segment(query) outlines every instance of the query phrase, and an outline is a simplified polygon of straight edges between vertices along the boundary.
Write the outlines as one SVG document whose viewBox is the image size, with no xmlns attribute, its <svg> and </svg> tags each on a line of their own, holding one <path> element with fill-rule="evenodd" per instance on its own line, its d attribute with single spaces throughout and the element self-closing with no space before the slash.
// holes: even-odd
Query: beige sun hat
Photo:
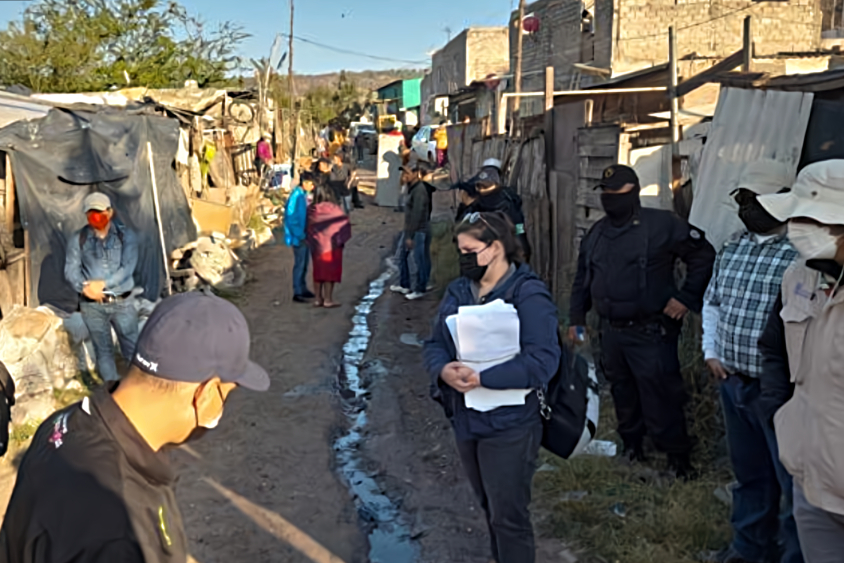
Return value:
<svg viewBox="0 0 844 563">
<path fill-rule="evenodd" d="M 757 200 L 773 217 L 783 222 L 793 218 L 808 218 L 827 225 L 844 225 L 844 160 L 836 159 L 818 162 L 808 165 L 799 173 L 791 191 L 787 193 L 762 195 Z"/>
<path fill-rule="evenodd" d="M 785 163 L 772 159 L 761 159 L 748 164 L 741 173 L 737 188 L 744 188 L 753 192 L 758 195 L 771 194 L 777 193 L 784 188 L 791 187 L 794 181 L 794 176 L 789 167 Z"/>
</svg>

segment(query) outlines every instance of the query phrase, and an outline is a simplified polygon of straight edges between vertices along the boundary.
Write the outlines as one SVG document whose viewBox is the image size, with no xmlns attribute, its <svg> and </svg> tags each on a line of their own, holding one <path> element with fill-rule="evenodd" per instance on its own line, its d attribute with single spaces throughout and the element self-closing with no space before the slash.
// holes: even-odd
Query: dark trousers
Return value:
<svg viewBox="0 0 844 563">
<path fill-rule="evenodd" d="M 485 513 L 489 529 L 493 559 L 498 563 L 535 563 L 535 544 L 529 509 L 531 498 L 531 484 L 536 468 L 536 462 L 542 434 L 542 424 L 538 419 L 536 424 L 526 428 L 518 428 L 493 437 L 456 442 L 464 468 Z"/>
<path fill-rule="evenodd" d="M 793 512 L 792 478 L 780 461 L 775 431 L 765 420 L 758 403 L 761 392 L 759 380 L 734 375 L 719 385 L 725 419 L 730 457 L 738 486 L 733 492 L 732 526 L 734 530 L 733 549 L 749 562 L 765 562 L 782 547 L 781 563 L 802 563 L 803 559 Z"/>
<path fill-rule="evenodd" d="M 355 207 L 362 207 L 363 203 L 361 199 L 358 186 L 351 187 L 351 192 L 352 202 Z"/>
<path fill-rule="evenodd" d="M 418 232 L 410 237 L 414 242 L 414 248 L 410 251 L 405 244 L 407 237 L 401 241 L 401 250 L 399 266 L 400 272 L 400 286 L 410 289 L 414 292 L 425 293 L 431 272 L 430 245 L 430 235 L 423 232 Z M 417 273 L 415 280 L 411 280 L 409 261 L 411 257 L 411 252 L 414 261 L 416 265 Z"/>
<path fill-rule="evenodd" d="M 310 257 L 309 247 L 302 242 L 300 245 L 292 247 L 294 255 L 294 262 L 292 275 L 293 277 L 293 288 L 295 296 L 300 296 L 305 294 L 308 290 L 307 283 L 307 278 L 308 264 Z"/>
<path fill-rule="evenodd" d="M 679 330 L 669 329 L 657 322 L 620 328 L 604 320 L 602 324 L 601 339 L 602 354 L 601 359 L 604 374 L 610 384 L 618 421 L 618 432 L 627 447 L 639 446 L 646 434 L 650 435 L 657 448 L 670 454 L 687 454 L 691 448 L 683 409 L 687 399 L 678 358 L 678 344 Z"/>
</svg>

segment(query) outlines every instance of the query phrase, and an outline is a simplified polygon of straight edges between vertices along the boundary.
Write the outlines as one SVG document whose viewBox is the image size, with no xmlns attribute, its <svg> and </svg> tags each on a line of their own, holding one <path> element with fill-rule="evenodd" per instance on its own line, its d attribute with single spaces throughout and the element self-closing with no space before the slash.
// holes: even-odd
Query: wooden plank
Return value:
<svg viewBox="0 0 844 563">
<path fill-rule="evenodd" d="M 710 82 L 722 73 L 730 71 L 741 65 L 744 59 L 744 50 L 740 49 L 712 67 L 682 82 L 677 88 L 677 95 L 680 97 L 684 96 L 696 89 Z"/>
<path fill-rule="evenodd" d="M 611 165 L 615 164 L 615 160 L 610 158 L 600 158 L 580 157 L 579 178 L 584 179 L 589 179 L 593 181 L 593 185 L 597 185 L 602 180 L 605 169 Z"/>
<path fill-rule="evenodd" d="M 6 184 L 5 211 L 5 217 L 6 229 L 9 234 L 13 234 L 15 229 L 14 215 L 16 194 L 14 178 L 12 172 L 11 161 L 7 152 L 5 158 Z"/>
<path fill-rule="evenodd" d="M 579 190 L 576 196 L 575 204 L 578 206 L 587 207 L 600 210 L 602 207 L 600 197 L 600 192 L 590 189 L 588 190 Z"/>
<path fill-rule="evenodd" d="M 578 144 L 599 145 L 613 145 L 617 144 L 617 139 L 620 128 L 616 125 L 610 126 L 600 126 L 580 128 L 578 132 Z"/>
<path fill-rule="evenodd" d="M 615 159 L 618 155 L 618 146 L 617 143 L 613 145 L 578 145 L 578 152 L 579 156 L 594 157 L 602 157 Z"/>
<path fill-rule="evenodd" d="M 25 255 L 24 270 L 24 279 L 25 283 L 24 287 L 25 303 L 26 307 L 34 307 L 38 304 L 34 302 L 32 293 L 33 289 L 31 246 L 29 229 L 24 230 L 24 251 Z"/>
</svg>

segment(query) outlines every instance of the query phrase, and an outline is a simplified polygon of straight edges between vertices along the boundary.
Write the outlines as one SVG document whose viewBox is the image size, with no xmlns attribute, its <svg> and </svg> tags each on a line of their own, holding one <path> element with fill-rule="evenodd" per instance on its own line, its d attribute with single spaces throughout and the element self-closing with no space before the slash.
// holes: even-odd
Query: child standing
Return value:
<svg viewBox="0 0 844 563">
<path fill-rule="evenodd" d="M 308 208 L 307 223 L 307 239 L 311 252 L 314 265 L 313 272 L 316 294 L 315 307 L 335 308 L 341 305 L 333 300 L 334 285 L 341 282 L 342 274 L 342 260 L 343 248 L 351 237 L 351 227 L 348 217 L 339 204 L 330 187 L 320 185 L 316 190 L 313 204 Z"/>
<path fill-rule="evenodd" d="M 293 249 L 294 255 L 293 280 L 294 302 L 303 303 L 316 296 L 308 290 L 306 281 L 309 256 L 309 250 L 306 244 L 306 232 L 308 208 L 308 194 L 314 190 L 314 178 L 311 172 L 302 172 L 300 181 L 300 185 L 294 188 L 287 202 L 284 221 L 285 243 Z"/>
</svg>

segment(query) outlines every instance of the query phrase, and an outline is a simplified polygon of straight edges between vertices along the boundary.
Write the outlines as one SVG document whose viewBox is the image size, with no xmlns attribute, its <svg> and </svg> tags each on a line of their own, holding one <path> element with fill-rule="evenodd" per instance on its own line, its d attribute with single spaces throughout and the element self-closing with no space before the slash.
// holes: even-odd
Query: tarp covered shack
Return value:
<svg viewBox="0 0 844 563">
<path fill-rule="evenodd" d="M 175 175 L 174 161 L 179 141 L 179 126 L 176 120 L 132 110 L 100 109 L 91 111 L 85 110 L 53 109 L 44 118 L 12 124 L 0 130 L 0 148 L 10 155 L 22 225 L 29 235 L 32 305 L 49 303 L 66 310 L 76 310 L 78 296 L 66 281 L 63 273 L 68 239 L 87 222 L 81 204 L 91 191 L 102 191 L 110 196 L 118 218 L 137 233 L 139 240 L 139 261 L 135 273 L 136 285 L 143 287 L 145 297 L 154 301 L 160 294 L 166 281 L 156 221 L 147 143 L 151 143 L 167 253 L 196 239 L 196 231 L 185 194 Z"/>
</svg>

